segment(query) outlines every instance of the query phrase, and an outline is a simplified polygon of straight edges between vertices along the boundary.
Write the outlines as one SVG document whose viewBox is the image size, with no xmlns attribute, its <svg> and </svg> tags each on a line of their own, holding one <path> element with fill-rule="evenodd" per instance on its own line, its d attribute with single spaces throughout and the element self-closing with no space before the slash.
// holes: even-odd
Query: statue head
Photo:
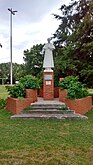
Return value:
<svg viewBox="0 0 93 165">
<path fill-rule="evenodd" d="M 49 44 L 50 43 L 51 39 L 52 38 L 48 38 L 47 40 Z"/>
</svg>

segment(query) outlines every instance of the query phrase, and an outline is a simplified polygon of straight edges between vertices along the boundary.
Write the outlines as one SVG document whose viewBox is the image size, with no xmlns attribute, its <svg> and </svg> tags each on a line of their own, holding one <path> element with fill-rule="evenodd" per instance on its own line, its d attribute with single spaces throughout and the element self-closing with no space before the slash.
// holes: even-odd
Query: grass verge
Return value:
<svg viewBox="0 0 93 165">
<path fill-rule="evenodd" d="M 0 85 L 0 98 L 5 99 L 8 97 L 8 93 L 5 87 L 5 85 Z"/>
<path fill-rule="evenodd" d="M 93 165 L 93 111 L 86 113 L 89 118 L 88 120 L 69 121 L 49 120 L 12 120 L 10 119 L 11 113 L 4 111 L 6 110 L 1 110 L 0 113 L 0 164 L 5 165 L 31 165 L 84 165 Z"/>
</svg>

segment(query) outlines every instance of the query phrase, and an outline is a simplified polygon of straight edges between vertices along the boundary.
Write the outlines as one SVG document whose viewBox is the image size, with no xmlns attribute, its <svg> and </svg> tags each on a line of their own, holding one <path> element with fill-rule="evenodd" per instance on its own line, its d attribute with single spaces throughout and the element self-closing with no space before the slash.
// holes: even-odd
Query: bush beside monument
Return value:
<svg viewBox="0 0 93 165">
<path fill-rule="evenodd" d="M 92 98 L 93 97 L 89 96 L 89 94 L 86 87 L 82 84 L 79 82 L 78 77 L 72 76 L 68 76 L 66 77 L 59 82 L 59 88 L 60 86 L 59 95 L 59 99 L 60 101 L 64 101 L 66 103 L 66 107 L 67 105 L 71 110 L 75 110 L 76 113 L 84 114 L 90 110 L 92 110 Z M 67 93 L 65 94 L 64 95 L 64 90 Z M 63 95 L 63 99 L 62 97 Z"/>
</svg>

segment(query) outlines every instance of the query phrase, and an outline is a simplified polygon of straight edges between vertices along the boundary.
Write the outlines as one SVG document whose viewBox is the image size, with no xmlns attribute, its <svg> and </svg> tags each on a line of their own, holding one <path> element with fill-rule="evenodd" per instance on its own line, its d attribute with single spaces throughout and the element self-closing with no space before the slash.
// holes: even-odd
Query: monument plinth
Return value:
<svg viewBox="0 0 93 165">
<path fill-rule="evenodd" d="M 44 70 L 44 81 L 43 92 L 43 96 L 44 100 L 53 100 L 54 98 L 54 73 L 51 69 L 50 71 L 46 70 L 45 72 Z"/>
<path fill-rule="evenodd" d="M 53 100 L 54 98 L 54 73 L 52 69 L 50 68 L 54 68 L 53 55 L 52 50 L 53 52 L 54 47 L 52 43 L 50 43 L 50 39 L 48 39 L 48 43 L 46 44 L 45 45 L 43 48 L 44 53 L 45 51 L 44 60 L 43 66 L 44 70 L 44 81 L 43 85 L 44 83 L 43 88 L 43 96 L 44 100 Z"/>
</svg>

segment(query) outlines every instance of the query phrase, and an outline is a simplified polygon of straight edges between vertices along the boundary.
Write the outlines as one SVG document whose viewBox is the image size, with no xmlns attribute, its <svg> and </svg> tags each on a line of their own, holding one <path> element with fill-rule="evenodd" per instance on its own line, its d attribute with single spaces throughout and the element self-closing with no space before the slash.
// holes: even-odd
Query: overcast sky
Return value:
<svg viewBox="0 0 93 165">
<path fill-rule="evenodd" d="M 70 2 L 71 0 L 25 0 L 0 0 L 0 43 L 1 43 L 3 47 L 1 48 L 0 49 L 0 63 L 6 62 L 10 62 L 10 13 L 8 10 L 8 8 L 19 11 L 14 15 L 12 16 L 13 20 L 13 31 L 12 35 L 13 39 L 12 45 L 13 43 L 12 49 L 13 47 L 13 53 L 12 58 L 13 56 L 13 62 L 16 62 L 20 64 L 23 63 L 23 51 L 27 49 L 29 49 L 34 45 L 47 42 L 47 38 L 52 36 L 52 35 L 56 30 L 58 26 L 59 22 L 56 20 L 52 14 L 53 13 L 57 14 L 56 13 L 60 14 L 60 10 L 58 9 L 62 6 L 61 5 L 65 3 L 66 4 Z"/>
</svg>

